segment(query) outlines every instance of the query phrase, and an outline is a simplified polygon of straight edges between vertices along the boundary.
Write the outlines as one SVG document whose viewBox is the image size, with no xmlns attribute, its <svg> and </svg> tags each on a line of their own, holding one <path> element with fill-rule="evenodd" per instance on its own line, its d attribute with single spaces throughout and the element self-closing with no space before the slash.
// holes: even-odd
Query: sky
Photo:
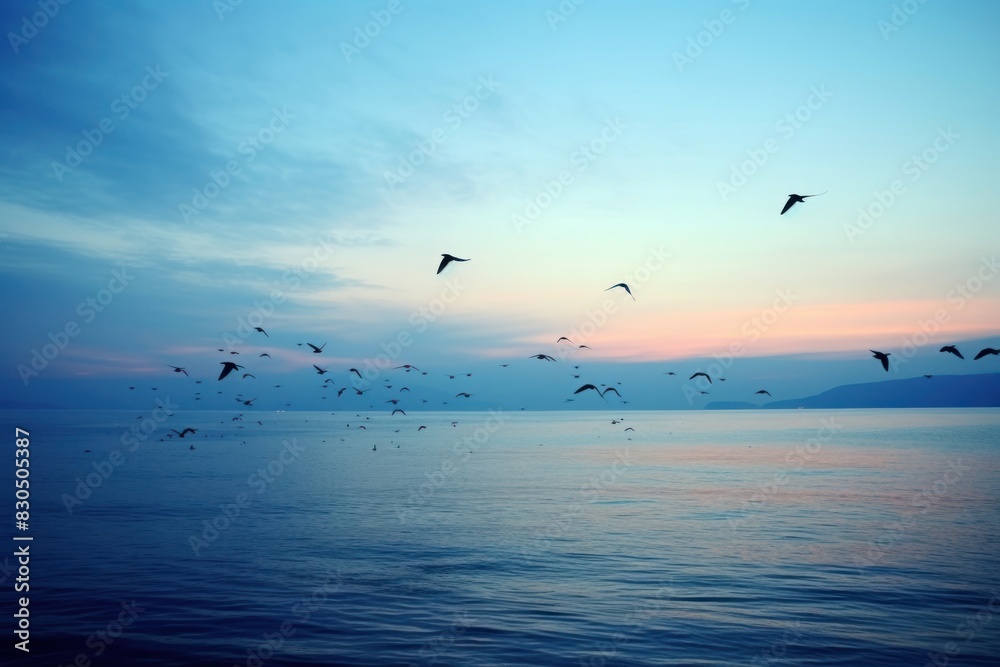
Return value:
<svg viewBox="0 0 1000 667">
<path fill-rule="evenodd" d="M 632 408 L 698 408 L 713 400 L 751 400 L 764 387 L 777 399 L 810 395 L 840 384 L 937 374 L 998 372 L 1000 358 L 970 359 L 982 346 L 1000 347 L 1000 245 L 992 179 L 996 176 L 1000 5 L 986 0 L 811 3 L 750 0 L 703 2 L 299 2 L 53 3 L 4 3 L 0 118 L 0 274 L 4 312 L 0 405 L 147 409 L 168 395 L 188 408 L 231 408 L 239 396 L 261 409 L 382 409 L 402 386 L 413 385 L 398 405 L 413 409 L 607 407 L 598 395 L 571 393 L 582 383 L 617 386 Z M 687 380 L 698 370 L 728 378 L 724 389 Z M 231 359 L 247 368 L 219 382 L 220 362 Z M 789 193 L 818 194 L 780 215 Z M 469 259 L 435 274 L 442 252 Z M 893 353 L 888 375 L 868 349 Z M 966 361 L 937 351 L 944 344 L 958 344 Z M 298 343 L 327 344 L 319 355 Z"/>
</svg>

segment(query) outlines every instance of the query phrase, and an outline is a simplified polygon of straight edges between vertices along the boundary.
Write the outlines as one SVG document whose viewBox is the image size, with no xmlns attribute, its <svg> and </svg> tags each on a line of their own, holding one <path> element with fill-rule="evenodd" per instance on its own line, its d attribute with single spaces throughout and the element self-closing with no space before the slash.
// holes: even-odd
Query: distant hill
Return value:
<svg viewBox="0 0 1000 667">
<path fill-rule="evenodd" d="M 1000 407 L 1000 373 L 969 375 L 936 375 L 930 378 L 923 377 L 839 386 L 817 395 L 796 399 L 771 401 L 760 407 L 767 409 L 794 409 L 800 407 L 822 409 L 849 408 L 922 408 L 973 407 Z M 747 404 L 736 404 L 737 408 Z"/>
</svg>

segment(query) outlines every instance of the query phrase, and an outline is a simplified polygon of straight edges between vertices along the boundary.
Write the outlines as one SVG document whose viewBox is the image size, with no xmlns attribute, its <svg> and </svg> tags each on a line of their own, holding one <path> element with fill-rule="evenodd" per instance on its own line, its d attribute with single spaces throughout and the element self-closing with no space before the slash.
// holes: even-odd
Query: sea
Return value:
<svg viewBox="0 0 1000 667">
<path fill-rule="evenodd" d="M 5 665 L 430 666 L 887 665 L 1000 666 L 1000 409 L 533 412 L 498 408 L 483 412 L 225 412 L 25 411 L 0 413 L 7 438 L 4 548 L 0 557 Z M 15 515 L 15 480 L 29 480 L 28 515 Z M 26 473 L 16 471 L 17 449 L 28 449 Z M 19 448 L 14 428 L 28 432 Z"/>
</svg>

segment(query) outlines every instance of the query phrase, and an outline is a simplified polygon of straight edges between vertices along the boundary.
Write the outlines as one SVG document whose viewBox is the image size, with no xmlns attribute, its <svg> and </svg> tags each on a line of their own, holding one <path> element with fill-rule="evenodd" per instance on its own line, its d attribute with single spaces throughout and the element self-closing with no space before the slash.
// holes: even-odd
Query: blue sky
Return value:
<svg viewBox="0 0 1000 667">
<path fill-rule="evenodd" d="M 337 387 L 353 386 L 349 372 L 406 339 L 391 361 L 427 369 L 420 388 L 430 405 L 470 390 L 478 407 L 523 402 L 529 407 L 561 407 L 577 382 L 624 382 L 635 407 L 691 407 L 679 383 L 665 386 L 660 368 L 687 375 L 740 346 L 727 372 L 735 383 L 710 398 L 742 400 L 763 382 L 790 398 L 844 383 L 886 378 L 867 350 L 918 348 L 891 376 L 995 371 L 995 358 L 964 363 L 936 352 L 946 343 L 1000 347 L 998 241 L 991 179 L 1000 142 L 996 123 L 999 8 L 992 2 L 625 2 L 398 3 L 267 3 L 8 3 L 0 12 L 4 32 L 0 183 L 0 277 L 9 322 L 3 338 L 4 398 L 67 405 L 146 407 L 153 387 L 193 401 L 192 386 L 165 365 L 183 366 L 205 381 L 201 405 L 229 407 L 238 391 L 268 407 L 365 407 L 403 372 L 380 373 L 369 396 L 324 398 L 312 364 L 321 357 Z M 527 356 L 556 353 L 555 339 L 572 331 L 580 348 L 550 367 Z M 259 378 L 216 383 L 220 360 L 238 359 Z M 825 193 L 778 216 L 788 193 Z M 75 333 L 57 353 L 30 364 L 68 328 Z M 434 275 L 441 252 L 472 259 Z M 272 336 L 238 334 L 241 322 L 253 318 Z M 310 355 L 297 342 L 329 342 L 322 355 Z M 446 374 L 467 370 L 475 375 L 458 389 Z M 629 281 L 636 299 L 605 287 Z"/>
</svg>

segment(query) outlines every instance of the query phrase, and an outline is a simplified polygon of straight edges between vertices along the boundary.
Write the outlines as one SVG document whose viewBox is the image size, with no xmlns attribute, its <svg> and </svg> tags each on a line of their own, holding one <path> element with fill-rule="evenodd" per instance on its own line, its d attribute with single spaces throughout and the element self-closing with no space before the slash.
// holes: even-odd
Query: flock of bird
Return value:
<svg viewBox="0 0 1000 667">
<path fill-rule="evenodd" d="M 629 404 L 623 397 L 618 388 L 604 384 L 583 383 L 574 391 L 572 396 L 577 396 L 592 391 L 607 403 L 607 394 L 612 393 L 624 404 Z M 221 366 L 218 381 L 224 381 L 235 373 L 241 375 L 243 380 L 257 380 L 256 375 L 246 372 L 246 367 L 231 360 L 218 362 Z M 353 387 L 349 385 L 337 389 L 337 399 L 350 389 L 355 396 L 363 396 L 372 390 L 372 386 L 360 388 L 366 382 L 360 371 L 352 367 L 347 370 L 348 377 L 358 378 Z M 410 387 L 404 386 L 383 403 L 392 406 L 391 416 L 407 415 L 403 407 L 397 407 L 403 393 L 412 394 Z M 554 343 L 561 357 L 566 358 L 565 345 L 576 351 L 593 349 L 587 345 L 576 344 L 566 336 L 561 336 Z M 471 258 L 463 258 L 443 252 L 436 273 L 441 274 L 450 264 L 468 262 Z M 784 214 L 797 203 L 804 203 L 807 198 L 819 196 L 826 192 L 808 195 L 790 194 L 779 215 Z M 300 343 L 296 346 L 307 348 L 311 355 L 323 355 L 327 342 L 317 345 L 310 342 Z M 889 371 L 889 352 L 871 350 L 874 359 L 878 359 L 885 371 Z M 190 434 L 197 434 L 197 429 L 188 427 L 181 430 L 171 429 L 166 436 L 168 439 L 174 436 L 181 439 Z M 688 376 L 688 380 L 704 379 L 708 383 L 700 386 L 714 385 L 713 379 L 707 372 L 697 371 Z M 412 372 L 425 376 L 429 374 L 410 364 L 402 364 L 391 369 L 408 373 Z M 252 407 L 257 398 L 247 398 L 238 392 L 234 397 L 236 402 L 245 407 Z M 961 359 L 966 359 L 955 345 L 946 345 L 940 348 L 940 352 L 951 354 Z M 527 358 L 557 364 L 557 359 L 550 354 L 536 353 Z M 1000 355 L 1000 350 L 987 347 L 980 351 L 973 359 L 978 360 L 989 355 Z M 634 302 L 635 298 L 628 284 L 621 282 L 607 288 L 606 291 L 622 288 Z M 315 363 L 311 365 L 316 374 L 322 376 L 331 373 L 330 369 Z M 190 378 L 187 368 L 168 364 L 173 373 L 180 374 Z M 320 388 L 327 389 L 332 388 L 336 381 L 330 378 L 325 378 Z M 468 399 L 474 395 L 470 392 L 461 391 L 455 394 L 454 398 Z M 391 390 L 393 386 L 391 378 L 385 377 L 383 385 L 384 390 Z M 766 389 L 759 389 L 752 394 L 771 397 L 772 393 Z M 264 337 L 271 337 L 261 326 L 254 327 L 254 331 Z M 444 373 L 452 380 L 460 376 L 471 377 L 472 373 L 456 374 Z M 257 358 L 272 358 L 268 352 L 262 352 Z M 243 422 L 243 415 L 232 418 L 232 422 Z M 695 392 L 704 396 L 710 393 L 704 389 L 699 389 Z M 572 377 L 578 380 L 581 376 L 580 372 L 573 372 Z M 202 398 L 200 392 L 196 392 L 194 400 L 198 401 Z M 228 350 L 229 355 L 239 355 L 240 351 Z M 667 371 L 662 375 L 675 376 L 674 371 Z M 579 371 L 580 365 L 572 365 L 573 371 Z M 725 382 L 726 378 L 717 376 L 715 380 Z M 574 397 L 566 397 L 565 402 L 575 401 Z M 507 368 L 510 363 L 501 363 L 500 367 Z M 426 429 L 426 425 L 421 425 L 417 431 Z M 373 409 L 377 406 L 373 403 L 368 406 Z M 219 348 L 219 352 L 226 352 L 224 348 Z M 196 380 L 196 384 L 201 384 L 203 380 Z M 292 403 L 286 403 L 284 407 L 290 407 Z M 421 403 L 429 402 L 425 397 Z M 934 376 L 925 374 L 926 379 Z M 357 428 L 366 429 L 363 424 Z M 274 385 L 276 389 L 283 385 Z M 442 405 L 447 405 L 447 401 L 443 401 Z"/>
<path fill-rule="evenodd" d="M 868 350 L 873 353 L 873 357 L 880 361 L 885 371 L 889 370 L 889 357 L 892 354 L 874 350 Z M 960 359 L 964 360 L 965 358 L 955 345 L 947 345 L 940 348 L 939 352 L 952 354 Z M 1000 355 L 1000 350 L 988 347 L 981 350 L 973 359 L 978 360 L 990 355 Z M 933 377 L 932 375 L 923 376 L 927 378 Z"/>
</svg>

